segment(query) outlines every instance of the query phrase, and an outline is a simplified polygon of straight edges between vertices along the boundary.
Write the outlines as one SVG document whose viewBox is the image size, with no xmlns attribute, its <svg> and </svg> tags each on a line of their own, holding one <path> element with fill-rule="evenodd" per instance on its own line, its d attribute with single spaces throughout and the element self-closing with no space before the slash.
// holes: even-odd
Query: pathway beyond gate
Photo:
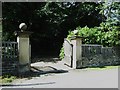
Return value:
<svg viewBox="0 0 120 90">
<path fill-rule="evenodd" d="M 50 57 L 47 58 L 38 58 L 37 62 L 31 64 L 32 67 L 41 67 L 42 70 L 42 66 L 44 69 L 44 67 L 48 67 L 52 69 L 61 70 L 68 70 L 73 69 L 65 65 L 65 62 L 61 60 L 60 59 L 55 57 L 56 58 Z"/>
</svg>

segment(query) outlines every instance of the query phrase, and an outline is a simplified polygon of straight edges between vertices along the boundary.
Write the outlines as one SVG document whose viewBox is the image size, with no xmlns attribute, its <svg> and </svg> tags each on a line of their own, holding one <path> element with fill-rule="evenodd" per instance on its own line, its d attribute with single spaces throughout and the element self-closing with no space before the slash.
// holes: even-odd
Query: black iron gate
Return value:
<svg viewBox="0 0 120 90">
<path fill-rule="evenodd" d="M 19 62 L 18 61 L 18 43 L 16 42 L 10 42 L 6 41 L 8 42 L 3 41 L 2 44 L 1 48 L 2 56 L 2 74 L 17 74 L 18 66 Z"/>
</svg>

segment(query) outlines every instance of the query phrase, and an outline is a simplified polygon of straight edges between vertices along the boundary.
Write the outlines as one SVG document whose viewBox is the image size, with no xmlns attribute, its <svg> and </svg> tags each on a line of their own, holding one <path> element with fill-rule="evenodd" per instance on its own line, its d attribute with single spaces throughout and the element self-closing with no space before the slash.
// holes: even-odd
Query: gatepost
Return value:
<svg viewBox="0 0 120 90">
<path fill-rule="evenodd" d="M 31 60 L 30 62 L 31 58 L 30 60 L 31 54 L 30 56 L 31 49 L 29 37 L 32 33 L 33 32 L 22 30 L 20 31 L 18 31 L 17 34 L 18 50 L 19 52 L 19 66 L 18 70 L 19 74 L 27 72 L 31 71 L 30 70 L 30 66 Z"/>
<path fill-rule="evenodd" d="M 79 68 L 81 64 L 80 65 L 82 58 L 82 37 L 78 36 L 74 36 L 72 37 L 71 38 L 71 44 L 73 44 L 73 55 L 72 68 L 74 69 Z"/>
</svg>

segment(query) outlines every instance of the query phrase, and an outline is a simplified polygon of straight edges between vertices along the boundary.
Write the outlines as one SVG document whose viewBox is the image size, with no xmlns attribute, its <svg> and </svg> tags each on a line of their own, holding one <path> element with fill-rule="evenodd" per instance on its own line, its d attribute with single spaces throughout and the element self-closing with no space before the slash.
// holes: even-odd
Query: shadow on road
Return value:
<svg viewBox="0 0 120 90">
<path fill-rule="evenodd" d="M 19 75 L 20 78 L 29 78 L 36 77 L 40 77 L 40 75 L 54 73 L 67 73 L 69 71 L 65 70 L 59 70 L 53 67 L 49 66 L 40 67 L 38 66 L 31 66 L 31 68 L 30 72 L 27 72 Z"/>
<path fill-rule="evenodd" d="M 25 78 L 32 79 L 32 77 L 40 77 L 40 75 L 43 75 L 53 73 L 66 73 L 69 71 L 65 70 L 59 70 L 53 67 L 49 66 L 40 67 L 38 66 L 31 66 L 31 70 L 29 72 L 23 73 L 18 75 L 18 78 L 22 78 L 20 79 Z M 6 84 L 3 84 L 0 86 L 7 87 L 11 86 L 9 87 L 14 86 L 26 86 L 39 85 L 51 84 L 55 84 L 55 82 L 50 82 L 46 83 L 40 83 L 26 84 L 14 84 L 10 83 Z"/>
</svg>

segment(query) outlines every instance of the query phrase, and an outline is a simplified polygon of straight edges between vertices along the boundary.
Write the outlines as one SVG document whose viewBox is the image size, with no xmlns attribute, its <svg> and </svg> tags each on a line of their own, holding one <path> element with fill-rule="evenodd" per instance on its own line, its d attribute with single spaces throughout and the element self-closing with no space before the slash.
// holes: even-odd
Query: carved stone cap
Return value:
<svg viewBox="0 0 120 90">
<path fill-rule="evenodd" d="M 14 32 L 16 36 L 27 37 L 28 37 L 34 32 L 26 31 L 22 32 L 20 31 L 16 31 Z"/>
</svg>

